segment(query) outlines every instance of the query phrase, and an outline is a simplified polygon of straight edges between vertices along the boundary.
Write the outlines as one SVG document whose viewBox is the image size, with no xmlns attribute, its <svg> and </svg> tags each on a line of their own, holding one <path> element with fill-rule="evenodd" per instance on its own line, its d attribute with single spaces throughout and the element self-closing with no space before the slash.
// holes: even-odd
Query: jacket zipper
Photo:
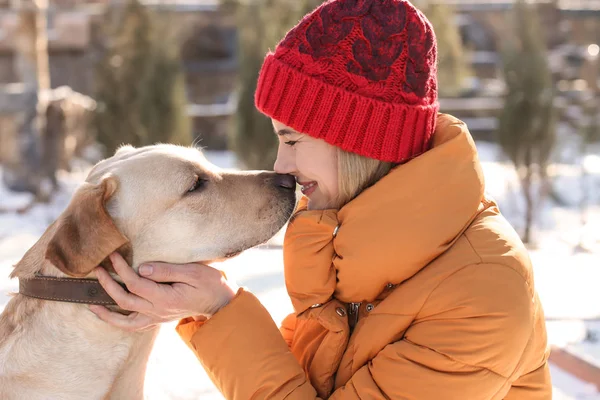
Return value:
<svg viewBox="0 0 600 400">
<path fill-rule="evenodd" d="M 349 321 L 350 333 L 352 333 L 358 321 L 359 313 L 359 308 L 361 304 L 360 302 L 358 303 L 350 303 L 349 306 L 349 313 L 348 311 L 349 316 L 348 321 Z"/>
</svg>

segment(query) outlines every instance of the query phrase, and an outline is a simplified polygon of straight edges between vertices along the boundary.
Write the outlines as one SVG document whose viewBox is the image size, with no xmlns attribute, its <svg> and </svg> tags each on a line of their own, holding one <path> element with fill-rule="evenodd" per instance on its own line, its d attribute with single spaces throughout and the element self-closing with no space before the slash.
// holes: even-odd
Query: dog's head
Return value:
<svg viewBox="0 0 600 400">
<path fill-rule="evenodd" d="M 120 251 L 134 268 L 143 262 L 158 261 L 174 263 L 209 262 L 226 258 L 266 241 L 281 229 L 292 213 L 296 202 L 294 177 L 261 171 L 224 171 L 209 163 L 198 149 L 171 145 L 156 145 L 138 148 L 127 146 L 118 150 L 114 156 L 100 162 L 92 169 L 85 182 L 76 192 L 66 210 L 47 230 L 38 243 L 44 250 L 44 258 L 65 274 L 77 277 L 87 276 L 98 264 L 107 265 L 107 256 L 114 251 Z M 27 254 L 20 263 L 27 262 Z"/>
</svg>

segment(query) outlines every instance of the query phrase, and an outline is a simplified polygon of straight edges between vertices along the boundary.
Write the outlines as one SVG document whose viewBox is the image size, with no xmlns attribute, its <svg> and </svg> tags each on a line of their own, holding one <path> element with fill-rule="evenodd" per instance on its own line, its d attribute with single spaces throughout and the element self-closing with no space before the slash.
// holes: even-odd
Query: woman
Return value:
<svg viewBox="0 0 600 400">
<path fill-rule="evenodd" d="M 117 256 L 112 256 L 116 271 L 136 292 L 128 295 L 101 269 L 97 276 L 110 295 L 138 313 L 128 318 L 94 306 L 100 318 L 126 329 L 142 329 L 162 321 L 181 319 L 176 329 L 227 399 L 267 398 L 272 399 L 552 399 L 543 311 L 534 287 L 531 265 L 525 248 L 494 202 L 484 195 L 484 182 L 475 147 L 464 123 L 438 112 L 436 72 L 436 43 L 431 24 L 406 0 L 333 0 L 323 4 L 299 22 L 266 58 L 259 77 L 255 99 L 257 108 L 271 118 L 280 142 L 275 171 L 295 175 L 304 195 L 286 231 L 284 246 L 285 281 L 294 309 L 278 330 L 264 307 L 248 290 L 235 288 L 219 272 L 207 266 L 155 264 L 139 268 L 140 278 Z M 184 282 L 179 293 L 164 285 L 144 285 L 147 280 Z"/>
</svg>

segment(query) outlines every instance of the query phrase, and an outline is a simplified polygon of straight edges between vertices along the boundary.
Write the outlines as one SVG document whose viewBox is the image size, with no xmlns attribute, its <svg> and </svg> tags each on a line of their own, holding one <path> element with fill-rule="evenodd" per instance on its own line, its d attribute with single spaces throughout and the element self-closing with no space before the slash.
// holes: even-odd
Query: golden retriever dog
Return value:
<svg viewBox="0 0 600 400">
<path fill-rule="evenodd" d="M 108 256 L 114 251 L 121 253 L 134 269 L 144 262 L 159 261 L 173 263 L 201 262 L 206 264 L 236 255 L 242 251 L 265 242 L 276 234 L 288 220 L 296 205 L 295 179 L 291 176 L 261 171 L 224 171 L 209 163 L 197 148 L 161 144 L 139 148 L 124 146 L 111 157 L 98 163 L 75 193 L 66 209 L 16 265 L 11 275 L 21 282 L 36 276 L 95 279 L 92 270 L 99 264 L 113 272 Z M 37 400 L 104 399 L 127 400 L 142 399 L 146 364 L 158 329 L 143 332 L 129 333 L 110 326 L 96 317 L 85 304 L 34 298 L 19 293 L 12 298 L 0 316 L 0 400 Z"/>
</svg>

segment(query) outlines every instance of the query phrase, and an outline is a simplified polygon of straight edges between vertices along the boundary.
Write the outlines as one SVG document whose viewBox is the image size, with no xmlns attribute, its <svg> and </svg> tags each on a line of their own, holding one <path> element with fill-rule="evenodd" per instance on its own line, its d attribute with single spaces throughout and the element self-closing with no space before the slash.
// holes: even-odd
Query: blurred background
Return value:
<svg viewBox="0 0 600 400">
<path fill-rule="evenodd" d="M 111 155 L 122 142 L 138 146 L 163 142 L 202 147 L 209 160 L 223 168 L 272 169 L 276 151 L 276 139 L 269 120 L 254 109 L 253 96 L 259 69 L 265 54 L 300 18 L 321 2 L 313 0 L 0 0 L 0 311 L 18 283 L 7 279 L 12 267 L 60 213 L 93 164 Z M 544 304 L 552 353 L 552 375 L 556 399 L 600 399 L 600 0 L 414 0 L 434 25 L 438 37 L 440 109 L 465 121 L 475 139 L 485 173 L 487 189 L 531 250 L 537 288 Z M 148 399 L 221 399 L 195 359 L 167 323 L 163 328 L 151 357 L 146 384 Z M 278 323 L 292 309 L 285 292 L 282 270 L 281 233 L 268 243 L 221 265 L 235 280 L 255 291 Z"/>
</svg>

